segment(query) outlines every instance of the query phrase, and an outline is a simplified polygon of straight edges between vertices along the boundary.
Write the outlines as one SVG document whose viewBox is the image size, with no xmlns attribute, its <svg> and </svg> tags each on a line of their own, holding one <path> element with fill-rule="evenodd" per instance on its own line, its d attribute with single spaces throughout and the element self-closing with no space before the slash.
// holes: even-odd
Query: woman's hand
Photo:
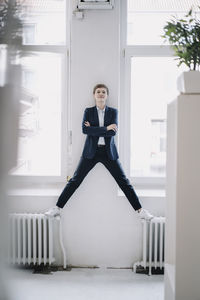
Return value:
<svg viewBox="0 0 200 300">
<path fill-rule="evenodd" d="M 112 130 L 117 131 L 117 125 L 115 124 L 109 124 L 111 125 L 107 126 L 107 130 Z"/>
<path fill-rule="evenodd" d="M 89 121 L 85 121 L 84 125 L 85 123 L 85 126 L 89 127 L 87 126 L 91 126 L 90 125 Z"/>
</svg>

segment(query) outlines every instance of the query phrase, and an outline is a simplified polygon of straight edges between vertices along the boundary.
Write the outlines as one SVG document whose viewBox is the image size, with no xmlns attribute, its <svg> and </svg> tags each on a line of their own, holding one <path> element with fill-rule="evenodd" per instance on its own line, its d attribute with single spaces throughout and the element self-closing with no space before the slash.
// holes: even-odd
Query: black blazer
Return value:
<svg viewBox="0 0 200 300">
<path fill-rule="evenodd" d="M 108 156 L 111 160 L 115 160 L 119 157 L 117 149 L 115 144 L 114 137 L 116 135 L 116 131 L 112 130 L 107 130 L 107 126 L 111 124 L 116 124 L 118 127 L 118 110 L 115 108 L 110 107 L 106 105 L 105 109 L 104 122 L 104 126 L 100 127 L 99 124 L 98 113 L 96 105 L 95 106 L 86 108 L 84 112 L 84 114 L 82 124 L 82 132 L 87 135 L 82 153 L 82 156 L 85 158 L 92 159 L 95 155 L 99 138 L 101 136 L 105 138 L 106 151 L 107 151 Z M 85 121 L 89 121 L 90 125 L 91 126 L 85 126 Z"/>
</svg>

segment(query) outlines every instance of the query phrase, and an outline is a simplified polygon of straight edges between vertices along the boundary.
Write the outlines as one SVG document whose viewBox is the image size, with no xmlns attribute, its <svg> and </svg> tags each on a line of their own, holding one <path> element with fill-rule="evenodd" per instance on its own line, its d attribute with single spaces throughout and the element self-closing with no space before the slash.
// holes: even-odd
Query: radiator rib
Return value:
<svg viewBox="0 0 200 300">
<path fill-rule="evenodd" d="M 156 268 L 154 269 L 160 268 L 160 269 L 164 268 L 164 252 L 165 230 L 165 217 L 154 217 L 153 219 L 149 221 L 145 220 L 142 220 L 142 224 L 143 228 L 142 233 L 143 233 L 143 237 L 142 239 L 143 243 L 142 252 L 143 250 L 142 256 L 143 260 L 141 261 L 135 262 L 133 265 L 133 271 L 136 272 L 136 270 L 137 266 L 141 266 L 145 268 L 145 269 L 149 268 L 149 275 L 153 274 L 152 273 L 152 267 Z"/>
</svg>

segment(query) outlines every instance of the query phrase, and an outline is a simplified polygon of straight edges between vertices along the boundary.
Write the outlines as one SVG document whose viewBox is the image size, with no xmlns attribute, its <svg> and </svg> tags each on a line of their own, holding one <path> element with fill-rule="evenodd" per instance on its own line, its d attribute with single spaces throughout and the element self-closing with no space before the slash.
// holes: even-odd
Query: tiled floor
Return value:
<svg viewBox="0 0 200 300">
<path fill-rule="evenodd" d="M 9 279 L 8 283 L 9 289 L 9 300 L 40 300 L 44 299 L 53 300 L 61 299 L 78 300 L 144 300 L 164 300 L 164 275 L 154 275 L 150 276 L 142 274 L 136 274 L 130 269 L 103 269 L 72 268 L 71 271 L 57 271 L 50 274 L 34 274 L 32 269 L 8 269 Z"/>
</svg>

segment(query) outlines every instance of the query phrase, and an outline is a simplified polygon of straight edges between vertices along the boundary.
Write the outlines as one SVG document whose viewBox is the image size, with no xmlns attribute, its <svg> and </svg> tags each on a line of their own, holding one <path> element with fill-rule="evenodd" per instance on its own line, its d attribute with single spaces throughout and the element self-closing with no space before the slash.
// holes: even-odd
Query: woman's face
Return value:
<svg viewBox="0 0 200 300">
<path fill-rule="evenodd" d="M 106 100 L 108 96 L 106 88 L 102 88 L 104 87 L 100 88 L 97 88 L 95 91 L 94 96 L 96 103 L 97 106 L 101 106 L 101 107 L 105 105 L 106 101 Z"/>
</svg>

